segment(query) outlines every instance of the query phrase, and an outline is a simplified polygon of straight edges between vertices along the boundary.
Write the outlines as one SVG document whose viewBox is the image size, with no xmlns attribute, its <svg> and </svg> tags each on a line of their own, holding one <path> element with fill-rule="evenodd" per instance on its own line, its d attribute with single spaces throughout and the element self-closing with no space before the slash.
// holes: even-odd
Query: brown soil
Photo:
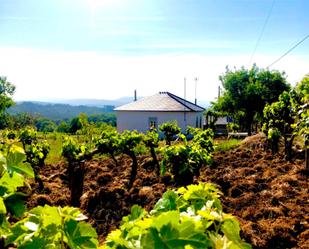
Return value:
<svg viewBox="0 0 309 249">
<path fill-rule="evenodd" d="M 203 168 L 199 177 L 194 181 L 210 181 L 218 184 L 224 195 L 221 199 L 225 211 L 237 216 L 241 224 L 243 238 L 255 248 L 309 248 L 309 215 L 308 180 L 302 156 L 298 156 L 294 162 L 287 162 L 281 155 L 273 155 L 269 152 L 264 150 L 266 140 L 260 134 L 245 139 L 237 149 L 227 152 L 219 152 L 215 154 L 213 166 Z M 123 216 L 128 214 L 132 205 L 137 204 L 142 206 L 149 211 L 167 189 L 175 187 L 169 176 L 159 179 L 155 173 L 155 168 L 148 156 L 137 157 L 139 166 L 137 179 L 129 192 L 127 189 L 132 161 L 126 156 L 121 156 L 117 159 L 119 166 L 115 165 L 112 159 L 92 160 L 86 163 L 85 185 L 81 202 L 81 210 L 88 215 L 90 223 L 97 229 L 101 243 L 110 231 L 118 226 Z M 29 208 L 39 205 L 49 204 L 54 205 L 69 205 L 70 193 L 66 176 L 66 163 L 60 163 L 56 165 L 47 165 L 42 172 L 42 178 L 45 185 L 44 193 L 38 193 L 36 185 L 32 184 L 33 192 L 28 201 Z"/>
<path fill-rule="evenodd" d="M 265 144 L 265 138 L 259 134 L 254 136 L 246 138 L 238 148 L 232 151 L 226 152 L 221 152 L 214 155 L 214 166 L 203 168 L 199 180 L 204 181 L 210 181 L 218 184 L 224 195 L 221 200 L 225 211 L 231 213 L 239 218 L 242 230 L 242 237 L 248 242 L 252 244 L 254 248 L 309 248 L 309 223 L 308 180 L 303 159 L 297 159 L 293 162 L 287 162 L 282 155 L 272 155 L 271 152 L 264 150 Z"/>
</svg>

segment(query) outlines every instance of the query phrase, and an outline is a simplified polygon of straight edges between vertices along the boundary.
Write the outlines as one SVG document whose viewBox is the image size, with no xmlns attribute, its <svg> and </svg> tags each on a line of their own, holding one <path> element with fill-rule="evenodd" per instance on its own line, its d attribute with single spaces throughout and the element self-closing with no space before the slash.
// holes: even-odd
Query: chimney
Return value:
<svg viewBox="0 0 309 249">
<path fill-rule="evenodd" d="M 134 90 L 134 101 L 138 100 L 137 99 L 137 92 L 138 91 Z"/>
</svg>

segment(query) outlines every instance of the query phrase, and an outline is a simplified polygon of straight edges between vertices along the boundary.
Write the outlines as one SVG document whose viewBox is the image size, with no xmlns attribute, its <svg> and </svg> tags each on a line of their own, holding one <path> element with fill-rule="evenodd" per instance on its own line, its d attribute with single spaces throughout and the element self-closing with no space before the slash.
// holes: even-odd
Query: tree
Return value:
<svg viewBox="0 0 309 249">
<path fill-rule="evenodd" d="M 13 95 L 15 91 L 15 87 L 12 83 L 8 82 L 6 77 L 0 76 L 0 114 L 4 112 L 7 108 L 11 107 L 14 103 L 12 99 L 12 95 Z"/>
<path fill-rule="evenodd" d="M 57 131 L 63 133 L 69 133 L 70 131 L 70 126 L 67 122 L 63 121 L 61 121 L 61 122 L 58 126 Z"/>
<path fill-rule="evenodd" d="M 29 126 L 35 126 L 35 117 L 28 113 L 22 112 L 11 116 L 13 121 L 13 125 L 15 129 L 18 129 L 23 128 Z"/>
<path fill-rule="evenodd" d="M 70 132 L 74 134 L 79 130 L 80 130 L 85 126 L 88 124 L 87 115 L 83 113 L 80 114 L 76 117 L 71 120 L 70 127 Z"/>
<path fill-rule="evenodd" d="M 14 127 L 14 121 L 13 117 L 9 114 L 5 112 L 0 114 L 0 129 L 13 129 Z"/>
<path fill-rule="evenodd" d="M 284 72 L 274 71 L 270 71 L 267 69 L 260 69 L 254 65 L 249 71 L 243 67 L 241 69 L 232 71 L 227 67 L 225 73 L 219 77 L 224 89 L 223 95 L 218 100 L 216 104 L 216 109 L 228 114 L 243 127 L 247 130 L 249 136 L 252 132 L 252 125 L 255 120 L 260 120 L 262 116 L 264 107 L 267 103 L 271 103 L 278 100 L 279 95 L 284 91 L 289 89 L 290 87 L 286 80 Z"/>
<path fill-rule="evenodd" d="M 51 132 L 55 131 L 57 127 L 55 123 L 51 120 L 47 118 L 37 118 L 39 119 L 35 120 L 35 125 L 38 131 L 45 132 Z"/>
</svg>

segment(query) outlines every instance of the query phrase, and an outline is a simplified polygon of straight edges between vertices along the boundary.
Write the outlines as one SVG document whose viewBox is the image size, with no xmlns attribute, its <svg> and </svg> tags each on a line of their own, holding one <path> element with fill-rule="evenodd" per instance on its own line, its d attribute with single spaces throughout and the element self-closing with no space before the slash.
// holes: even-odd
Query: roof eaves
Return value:
<svg viewBox="0 0 309 249">
<path fill-rule="evenodd" d="M 166 93 L 175 100 L 183 105 L 187 108 L 191 110 L 192 111 L 197 111 L 193 109 L 186 105 L 185 102 L 187 102 L 197 107 L 203 109 L 201 110 L 205 110 L 206 109 L 202 107 L 191 102 L 184 99 L 173 94 L 169 92 Z M 184 102 L 182 102 L 177 99 L 180 99 Z"/>
<path fill-rule="evenodd" d="M 127 112 L 182 112 L 180 113 L 187 112 L 191 112 L 191 110 L 130 110 L 116 109 L 118 110 L 114 109 L 114 111 Z"/>
</svg>

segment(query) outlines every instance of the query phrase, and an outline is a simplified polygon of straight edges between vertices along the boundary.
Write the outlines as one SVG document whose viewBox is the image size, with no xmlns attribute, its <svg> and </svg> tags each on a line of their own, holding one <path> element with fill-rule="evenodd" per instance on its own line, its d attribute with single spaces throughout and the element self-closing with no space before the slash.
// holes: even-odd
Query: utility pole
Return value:
<svg viewBox="0 0 309 249">
<path fill-rule="evenodd" d="M 197 83 L 198 79 L 199 78 L 195 77 L 195 106 L 197 103 Z"/>
<path fill-rule="evenodd" d="M 186 78 L 184 78 L 184 122 L 186 122 L 186 112 L 185 110 L 186 106 L 185 108 L 186 94 Z"/>
<path fill-rule="evenodd" d="M 220 98 L 221 94 L 221 88 L 222 87 L 218 86 L 218 100 Z"/>
</svg>

